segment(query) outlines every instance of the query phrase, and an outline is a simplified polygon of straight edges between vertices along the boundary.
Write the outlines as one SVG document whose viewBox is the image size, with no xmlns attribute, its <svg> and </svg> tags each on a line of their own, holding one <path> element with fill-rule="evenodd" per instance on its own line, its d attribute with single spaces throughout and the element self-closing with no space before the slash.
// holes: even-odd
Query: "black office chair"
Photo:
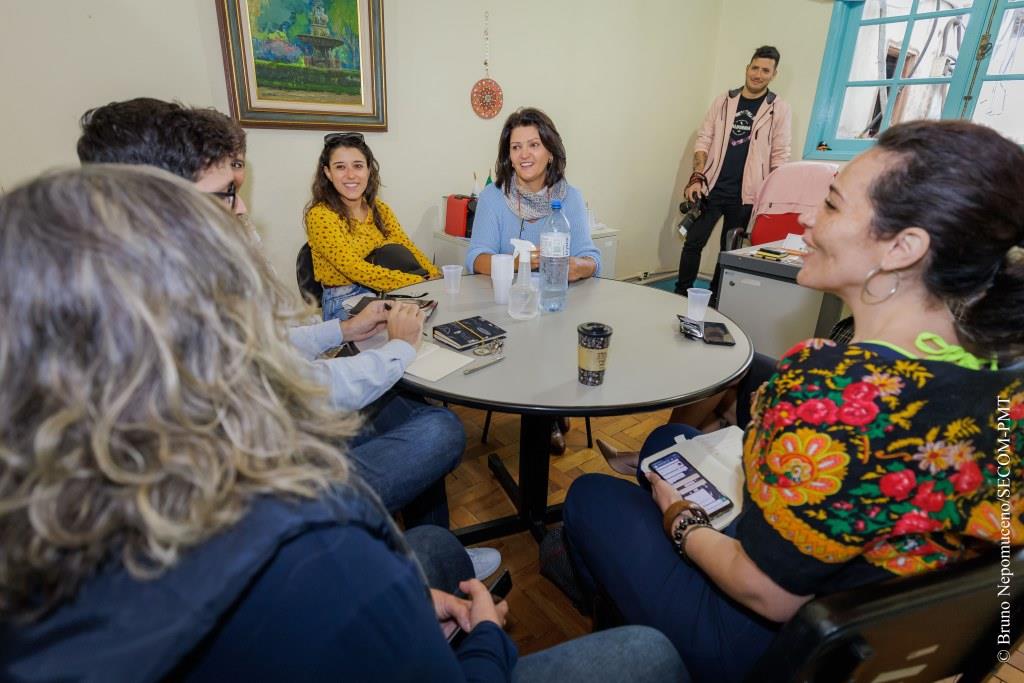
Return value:
<svg viewBox="0 0 1024 683">
<path fill-rule="evenodd" d="M 1001 560 L 999 549 L 981 557 L 928 573 L 867 586 L 819 598 L 805 605 L 783 628 L 756 667 L 749 681 L 902 681 L 907 683 L 934 681 L 963 673 L 958 683 L 981 681 L 1000 664 L 995 657 L 1000 649 L 1012 652 L 1024 628 L 1024 548 L 1011 554 L 1006 547 L 1006 564 L 1015 585 L 1008 584 L 1000 594 Z M 1008 620 L 1008 645 L 996 645 L 1002 619 Z M 1011 611 L 1003 617 L 1000 605 L 1005 600 Z"/>
<path fill-rule="evenodd" d="M 301 294 L 305 297 L 312 297 L 314 305 L 320 305 L 323 290 L 322 285 L 315 279 L 310 246 L 305 242 L 298 252 L 296 264 L 296 271 L 297 283 Z"/>
</svg>

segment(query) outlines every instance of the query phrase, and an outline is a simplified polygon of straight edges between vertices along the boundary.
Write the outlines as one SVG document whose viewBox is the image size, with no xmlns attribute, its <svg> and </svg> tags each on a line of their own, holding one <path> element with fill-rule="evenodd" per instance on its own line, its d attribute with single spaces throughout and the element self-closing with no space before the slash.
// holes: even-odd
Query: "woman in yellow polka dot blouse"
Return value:
<svg viewBox="0 0 1024 683">
<path fill-rule="evenodd" d="M 379 165 L 360 133 L 335 133 L 326 135 L 312 185 L 312 198 L 306 209 L 305 222 L 308 241 L 311 248 L 315 279 L 323 285 L 322 307 L 324 320 L 349 317 L 342 304 L 347 299 L 375 291 L 386 291 L 438 277 L 440 273 L 404 232 L 390 207 L 377 198 L 379 187 Z M 402 245 L 409 250 L 425 276 L 372 264 L 367 259 L 373 251 L 386 244 Z"/>
</svg>

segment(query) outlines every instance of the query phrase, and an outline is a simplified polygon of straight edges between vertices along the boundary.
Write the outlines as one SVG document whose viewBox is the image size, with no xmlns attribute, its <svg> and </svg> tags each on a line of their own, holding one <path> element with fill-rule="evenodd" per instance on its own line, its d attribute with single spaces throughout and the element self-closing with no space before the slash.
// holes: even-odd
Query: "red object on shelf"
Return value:
<svg viewBox="0 0 1024 683">
<path fill-rule="evenodd" d="M 800 235 L 804 233 L 804 228 L 798 223 L 799 213 L 784 213 L 780 214 L 764 214 L 758 215 L 751 230 L 750 241 L 752 245 L 757 245 L 784 239 L 790 233 Z"/>
<path fill-rule="evenodd" d="M 476 198 L 471 196 L 461 195 L 450 195 L 447 197 L 445 223 L 445 233 L 460 237 L 471 237 L 473 218 L 475 212 Z"/>
</svg>

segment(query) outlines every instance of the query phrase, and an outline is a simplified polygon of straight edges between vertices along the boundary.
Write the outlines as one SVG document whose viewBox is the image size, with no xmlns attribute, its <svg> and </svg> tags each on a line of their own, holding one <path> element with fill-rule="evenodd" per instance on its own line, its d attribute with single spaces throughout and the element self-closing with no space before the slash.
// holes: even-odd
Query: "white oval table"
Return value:
<svg viewBox="0 0 1024 683">
<path fill-rule="evenodd" d="M 495 304 L 489 276 L 472 275 L 463 277 L 459 294 L 445 294 L 443 280 L 435 280 L 397 290 L 391 294 L 421 294 L 438 301 L 438 308 L 425 327 L 427 337 L 433 325 L 479 315 L 507 330 L 503 361 L 466 376 L 461 369 L 435 382 L 405 374 L 400 384 L 408 391 L 446 402 L 521 415 L 518 486 L 496 455 L 489 456 L 489 465 L 518 510 L 519 514 L 456 531 L 466 545 L 528 529 L 539 539 L 544 534 L 544 524 L 560 519 L 561 507 L 547 508 L 550 426 L 555 417 L 619 415 L 684 405 L 712 395 L 740 378 L 753 358 L 750 340 L 734 322 L 709 308 L 706 320 L 726 323 L 737 344 L 733 346 L 715 346 L 681 336 L 676 315 L 686 313 L 686 298 L 654 288 L 606 279 L 592 278 L 570 285 L 565 310 L 555 313 L 543 313 L 528 322 L 511 319 L 504 305 Z M 580 384 L 577 379 L 577 325 L 594 320 L 613 327 L 604 384 L 595 387 Z"/>
</svg>

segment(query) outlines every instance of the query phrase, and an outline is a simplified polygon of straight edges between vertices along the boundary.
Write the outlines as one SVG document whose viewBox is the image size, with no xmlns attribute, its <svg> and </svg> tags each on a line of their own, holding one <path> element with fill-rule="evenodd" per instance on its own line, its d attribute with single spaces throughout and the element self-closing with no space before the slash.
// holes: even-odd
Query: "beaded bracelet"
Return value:
<svg viewBox="0 0 1024 683">
<path fill-rule="evenodd" d="M 690 534 L 694 529 L 704 527 L 712 527 L 706 515 L 702 519 L 696 516 L 685 518 L 681 518 L 674 530 L 672 536 L 672 542 L 678 555 L 685 561 L 691 562 L 685 550 L 686 542 Z"/>
</svg>

